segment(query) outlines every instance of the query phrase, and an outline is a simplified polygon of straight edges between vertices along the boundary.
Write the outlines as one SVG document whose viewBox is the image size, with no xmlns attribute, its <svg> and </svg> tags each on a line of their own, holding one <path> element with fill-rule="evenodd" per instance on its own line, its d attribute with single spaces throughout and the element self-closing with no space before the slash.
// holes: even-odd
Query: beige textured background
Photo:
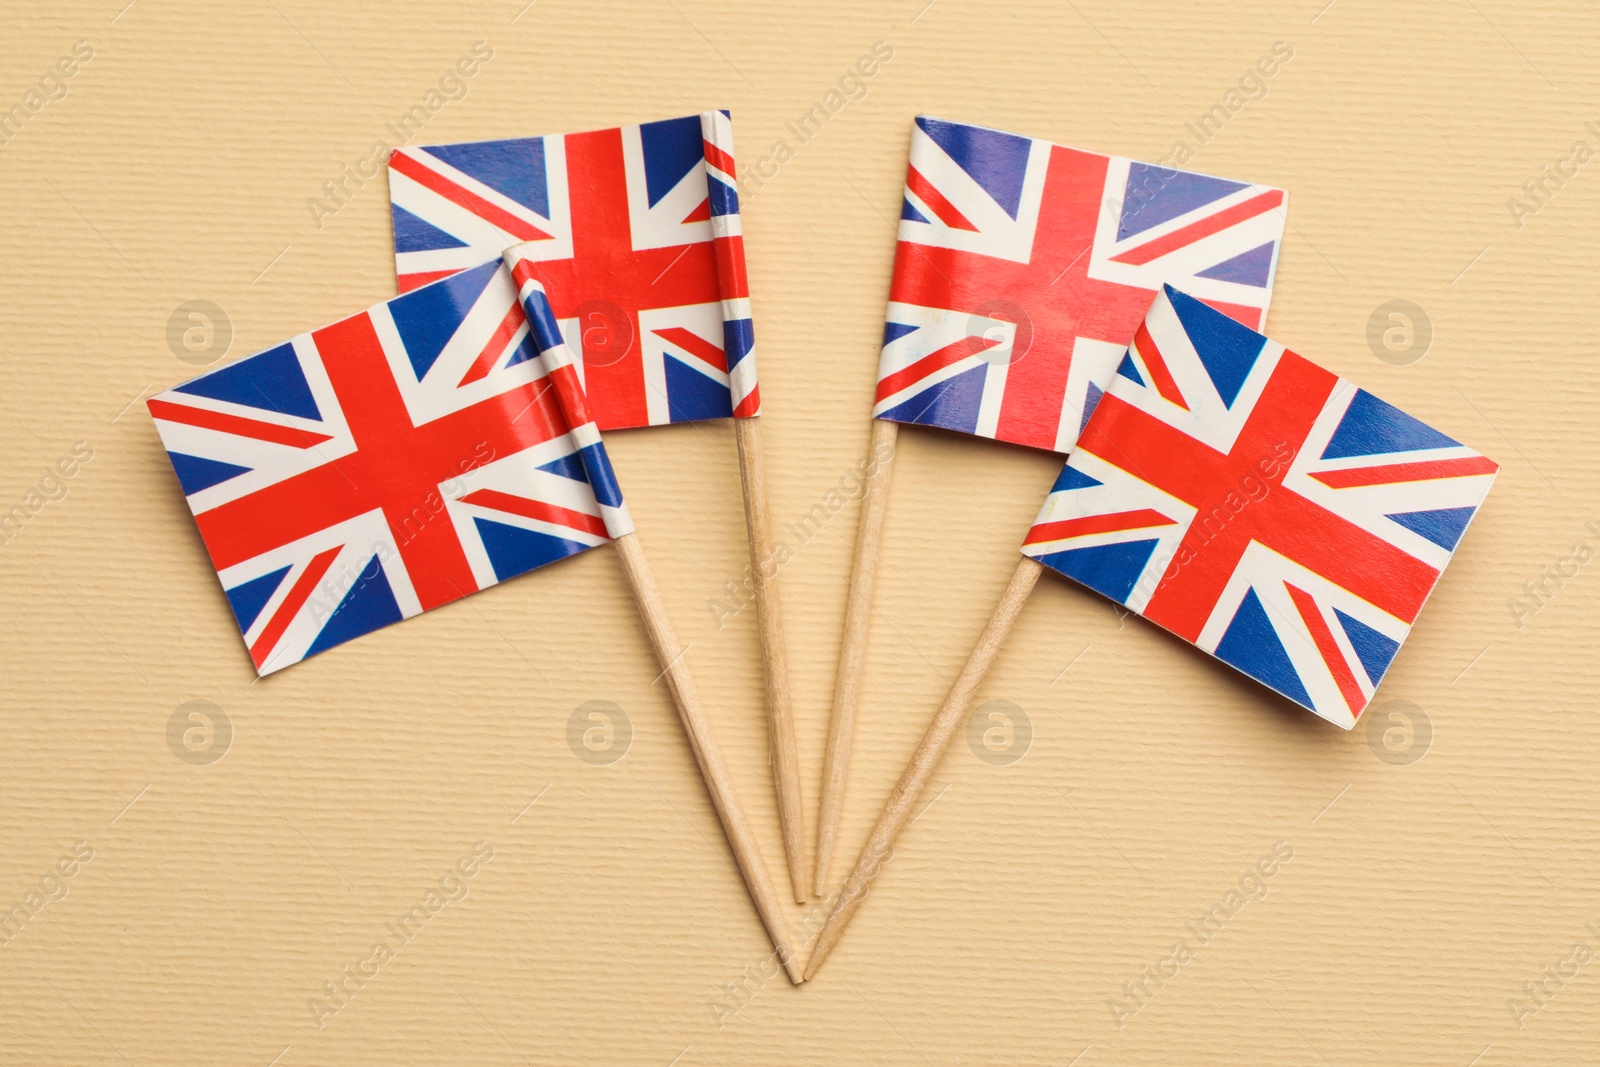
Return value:
<svg viewBox="0 0 1600 1067">
<path fill-rule="evenodd" d="M 4 771 L 0 773 L 0 911 L 20 901 L 80 841 L 94 856 L 0 951 L 0 1062 L 20 1064 L 703 1064 L 1592 1064 L 1600 1038 L 1600 945 L 1595 600 L 1600 564 L 1560 563 L 1599 520 L 1595 284 L 1600 162 L 1583 167 L 1518 224 L 1506 202 L 1581 139 L 1600 151 L 1596 11 L 1504 0 L 1127 5 L 1101 0 L 775 5 L 718 0 L 478 2 L 369 7 L 273 0 L 203 6 L 108 0 L 8 11 L 0 37 L 0 108 L 10 108 L 80 39 L 94 57 L 0 149 L 1 512 L 82 440 L 94 457 L 1 547 Z M 140 398 L 196 372 L 168 346 L 167 318 L 185 300 L 214 300 L 232 321 L 232 359 L 393 293 L 385 188 L 372 181 L 318 228 L 307 205 L 480 39 L 495 55 L 427 124 L 421 142 L 580 129 L 731 106 L 745 168 L 785 138 L 795 153 L 745 206 L 775 507 L 781 523 L 820 503 L 862 457 L 909 122 L 918 110 L 1144 158 L 1160 158 L 1280 40 L 1294 56 L 1196 155 L 1193 167 L 1288 187 L 1293 199 L 1269 327 L 1274 336 L 1502 461 L 1500 480 L 1369 714 L 1417 705 L 1409 753 L 1298 712 L 1062 580 L 1043 581 L 981 697 L 1014 702 L 1032 725 L 1025 757 L 997 767 L 958 740 L 920 817 L 820 980 L 800 990 L 740 977 L 766 953 L 610 555 L 598 551 L 377 634 L 257 684 Z M 903 432 L 845 845 L 852 853 L 1012 569 L 1015 548 L 1057 466 L 1049 456 Z M 750 611 L 717 628 L 709 603 L 745 562 L 731 433 L 714 424 L 615 437 L 616 464 L 774 867 L 779 863 Z M 814 802 L 856 508 L 835 514 L 783 572 L 809 802 Z M 480 840 L 495 858 L 320 1029 L 307 1005 Z M 1155 962 L 1279 840 L 1294 850 L 1266 888 L 1119 1026 L 1108 1003 Z M 232 748 L 209 766 L 180 761 L 166 739 L 173 709 L 198 698 L 225 709 Z M 587 700 L 613 701 L 632 723 L 631 748 L 608 767 L 574 757 L 568 717 Z M 1367 340 L 1368 316 L 1392 298 L 1421 305 L 1434 336 L 1419 362 L 1380 360 Z M 807 144 L 784 130 L 880 39 L 895 57 Z M 1542 579 L 1549 596 L 1518 625 L 1508 601 Z M 1547 965 L 1570 973 L 1526 1000 Z"/>
</svg>

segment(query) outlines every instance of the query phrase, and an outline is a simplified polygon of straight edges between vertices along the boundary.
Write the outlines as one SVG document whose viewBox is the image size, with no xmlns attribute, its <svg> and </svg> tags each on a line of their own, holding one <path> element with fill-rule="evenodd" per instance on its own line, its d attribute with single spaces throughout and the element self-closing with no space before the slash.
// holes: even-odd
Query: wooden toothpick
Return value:
<svg viewBox="0 0 1600 1067">
<path fill-rule="evenodd" d="M 727 363 L 737 445 L 768 720 L 771 764 L 784 851 L 794 899 L 801 904 L 809 899 L 810 879 L 799 763 L 788 676 L 773 531 L 768 500 L 760 422 L 760 397 L 757 379 L 748 282 L 744 257 L 731 120 L 727 114 L 713 110 L 700 115 L 714 258 L 721 297 L 725 359 Z"/>
<path fill-rule="evenodd" d="M 818 821 L 815 891 L 818 896 L 826 895 L 851 757 L 864 662 L 897 435 L 897 423 L 874 418 L 869 449 L 867 474 L 857 535 L 824 767 Z"/>
<path fill-rule="evenodd" d="M 760 650 L 763 664 L 772 769 L 782 838 L 794 900 L 803 904 L 810 898 L 810 881 L 800 769 L 786 659 L 773 531 L 767 494 L 759 416 L 734 419 L 745 511 Z"/>
<path fill-rule="evenodd" d="M 876 823 L 818 938 L 803 975 L 808 981 L 824 963 L 864 899 L 871 882 L 883 864 L 949 744 L 967 718 L 974 696 L 1043 570 L 1043 565 L 1024 555 L 1018 565 L 998 605 L 942 705 L 929 726 Z"/>
<path fill-rule="evenodd" d="M 804 980 L 788 934 L 780 898 L 767 870 L 755 834 L 735 790 L 683 655 L 636 533 L 625 533 L 613 540 L 657 659 L 661 664 L 679 716 L 714 807 L 755 907 L 791 980 L 797 985 Z"/>
</svg>

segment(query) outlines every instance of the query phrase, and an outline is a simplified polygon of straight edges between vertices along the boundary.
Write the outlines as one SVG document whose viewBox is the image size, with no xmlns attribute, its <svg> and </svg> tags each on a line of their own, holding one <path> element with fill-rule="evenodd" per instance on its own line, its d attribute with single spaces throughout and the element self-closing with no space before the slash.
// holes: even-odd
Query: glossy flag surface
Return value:
<svg viewBox="0 0 1600 1067">
<path fill-rule="evenodd" d="M 1499 465 L 1369 393 L 1170 287 L 1154 302 L 1026 539 L 1023 553 L 1125 605 L 1315 713 L 1350 729 L 1373 695 L 1492 484 Z"/>
<path fill-rule="evenodd" d="M 581 453 L 554 395 L 509 277 L 498 260 L 451 276 L 216 370 L 150 398 L 148 405 L 254 663 L 263 676 L 356 637 L 606 541 L 609 514 L 621 499 L 597 502 Z"/>
<path fill-rule="evenodd" d="M 500 258 L 504 249 L 516 244 L 525 258 L 540 263 L 564 337 L 577 362 L 599 427 L 603 430 L 759 414 L 760 407 L 729 114 L 721 110 L 698 115 L 591 132 L 397 149 L 389 160 L 389 183 L 400 291 Z"/>
<path fill-rule="evenodd" d="M 1160 286 L 1170 281 L 1254 329 L 1264 322 L 1286 218 L 1284 190 L 1087 152 L 1001 131 L 921 116 L 914 122 L 874 409 L 877 418 L 932 426 L 1055 451 L 1069 451 Z"/>
<path fill-rule="evenodd" d="M 540 358 L 552 388 L 552 394 L 569 427 L 589 482 L 599 503 L 608 536 L 614 539 L 634 532 L 634 528 L 570 349 L 565 343 L 544 285 L 539 279 L 537 261 L 524 258 L 520 248 L 505 249 L 503 257 L 531 331 L 530 340 Z"/>
</svg>

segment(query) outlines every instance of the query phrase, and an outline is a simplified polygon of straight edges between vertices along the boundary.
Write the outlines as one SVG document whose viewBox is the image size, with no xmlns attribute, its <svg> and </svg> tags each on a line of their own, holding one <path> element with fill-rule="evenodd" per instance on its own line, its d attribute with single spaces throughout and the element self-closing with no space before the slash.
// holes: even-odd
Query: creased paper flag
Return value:
<svg viewBox="0 0 1600 1067">
<path fill-rule="evenodd" d="M 1358 387 L 1168 286 L 1151 307 L 1025 541 L 1024 553 L 1133 610 L 1323 717 L 1350 729 L 1373 695 L 1490 487 L 1499 465 Z"/>
<path fill-rule="evenodd" d="M 1014 134 L 921 116 L 914 123 L 874 409 L 878 418 L 933 426 L 1060 452 L 1069 450 L 1162 283 L 1173 282 L 1254 329 L 1262 323 L 1269 300 L 1285 221 L 1286 193 L 1279 189 L 1096 154 Z"/>
<path fill-rule="evenodd" d="M 538 262 L 601 430 L 760 414 L 760 408 L 729 114 L 713 110 L 700 115 L 583 133 L 397 149 L 388 164 L 398 280 L 401 292 L 461 269 L 495 261 L 508 246 L 519 245 L 525 258 Z"/>
<path fill-rule="evenodd" d="M 263 675 L 376 629 L 607 541 L 608 524 L 626 513 L 613 483 L 597 502 L 578 442 L 570 435 L 508 276 L 497 260 L 443 279 L 163 392 L 147 402 L 257 670 Z"/>
</svg>

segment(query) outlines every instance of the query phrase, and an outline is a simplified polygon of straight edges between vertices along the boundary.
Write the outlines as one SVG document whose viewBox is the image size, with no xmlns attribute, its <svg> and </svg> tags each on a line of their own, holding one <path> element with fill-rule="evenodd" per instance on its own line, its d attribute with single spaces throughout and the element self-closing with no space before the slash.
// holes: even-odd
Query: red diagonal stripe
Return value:
<svg viewBox="0 0 1600 1067">
<path fill-rule="evenodd" d="M 598 517 L 541 501 L 521 497 L 490 489 L 480 489 L 460 498 L 461 502 L 493 509 L 586 532 L 599 537 L 608 536 L 603 520 Z"/>
<path fill-rule="evenodd" d="M 1353 715 L 1358 716 L 1366 702 L 1366 697 L 1320 611 L 1311 595 L 1286 581 L 1286 587 L 1319 652 L 1329 668 Z"/>
<path fill-rule="evenodd" d="M 759 386 L 755 386 L 743 400 L 739 401 L 733 412 L 734 418 L 745 418 L 754 416 L 759 410 L 760 404 Z"/>
<path fill-rule="evenodd" d="M 1484 456 L 1432 461 L 1425 461 L 1311 473 L 1311 477 L 1334 489 L 1492 474 L 1498 470 L 1498 464 Z"/>
<path fill-rule="evenodd" d="M 502 321 L 459 383 L 463 386 L 486 377 L 503 354 L 514 336 L 527 320 L 520 302 L 513 302 Z"/>
<path fill-rule="evenodd" d="M 1046 543 L 1083 535 L 1175 525 L 1175 520 L 1153 509 L 1140 510 L 1085 516 L 1072 519 L 1036 524 L 1028 533 L 1023 545 Z"/>
<path fill-rule="evenodd" d="M 876 399 L 880 401 L 946 367 L 1000 344 L 985 337 L 969 336 L 935 351 L 901 370 L 886 376 L 878 382 Z"/>
<path fill-rule="evenodd" d="M 711 142 L 707 140 L 702 140 L 705 159 L 709 165 L 725 173 L 731 178 L 736 177 L 736 164 L 733 156 Z"/>
<path fill-rule="evenodd" d="M 398 276 L 398 289 L 400 294 L 404 294 L 422 286 L 460 272 L 458 267 L 453 269 L 402 274 Z"/>
<path fill-rule="evenodd" d="M 344 546 L 336 546 L 315 555 L 293 586 L 258 638 L 250 647 L 250 653 L 256 666 L 260 668 L 297 613 L 309 598 L 316 584 L 326 572 Z"/>
<path fill-rule="evenodd" d="M 672 327 L 651 331 L 664 340 L 696 356 L 708 364 L 722 371 L 727 372 L 725 354 L 721 348 L 690 330 L 682 327 Z"/>
<path fill-rule="evenodd" d="M 1164 360 L 1163 356 L 1148 330 L 1146 323 L 1141 322 L 1135 337 L 1134 344 L 1152 377 L 1158 393 L 1164 398 L 1186 411 L 1189 410 L 1180 390 Z"/>
<path fill-rule="evenodd" d="M 1112 261 L 1134 265 L 1144 265 L 1170 252 L 1279 206 L 1283 201 L 1282 190 L 1273 190 L 1250 199 L 1216 214 L 1204 218 L 1161 237 L 1112 257 Z"/>
<path fill-rule="evenodd" d="M 512 236 L 522 240 L 550 239 L 551 235 L 437 173 L 403 152 L 395 152 L 390 159 L 390 168 L 403 174 L 429 189 L 469 210 Z"/>
<path fill-rule="evenodd" d="M 1162 581 L 1143 612 L 1147 618 L 1192 641 L 1197 639 L 1250 542 L 1256 541 L 1406 622 L 1414 619 L 1440 571 L 1300 493 L 1274 490 L 1258 503 L 1240 511 L 1218 531 L 1209 524 L 1191 524 L 1177 556 L 1191 556 L 1179 573 Z M 1284 442 L 1303 443 L 1337 385 L 1337 377 L 1286 350 L 1225 460 L 1196 446 L 1195 437 L 1119 399 L 1114 391 L 1105 396 L 1077 446 L 1207 513 L 1237 489 L 1246 473 L 1279 487 L 1287 467 L 1281 465 L 1268 475 L 1257 462 Z"/>
<path fill-rule="evenodd" d="M 259 421 L 235 415 L 182 405 L 152 397 L 146 404 L 153 417 L 165 421 L 191 425 L 264 441 L 304 449 L 331 440 L 331 436 L 286 426 Z"/>
<path fill-rule="evenodd" d="M 701 221 L 709 221 L 711 217 L 710 200 L 708 198 L 701 201 L 698 206 L 681 220 L 682 224 Z"/>
<path fill-rule="evenodd" d="M 972 223 L 914 167 L 908 166 L 906 182 L 907 188 L 914 194 L 948 226 L 953 228 L 976 232 L 978 228 Z"/>
<path fill-rule="evenodd" d="M 511 274 L 519 289 L 529 281 L 540 282 L 535 270 L 535 262 L 531 259 L 525 258 L 518 254 L 515 262 L 511 267 Z"/>
</svg>

